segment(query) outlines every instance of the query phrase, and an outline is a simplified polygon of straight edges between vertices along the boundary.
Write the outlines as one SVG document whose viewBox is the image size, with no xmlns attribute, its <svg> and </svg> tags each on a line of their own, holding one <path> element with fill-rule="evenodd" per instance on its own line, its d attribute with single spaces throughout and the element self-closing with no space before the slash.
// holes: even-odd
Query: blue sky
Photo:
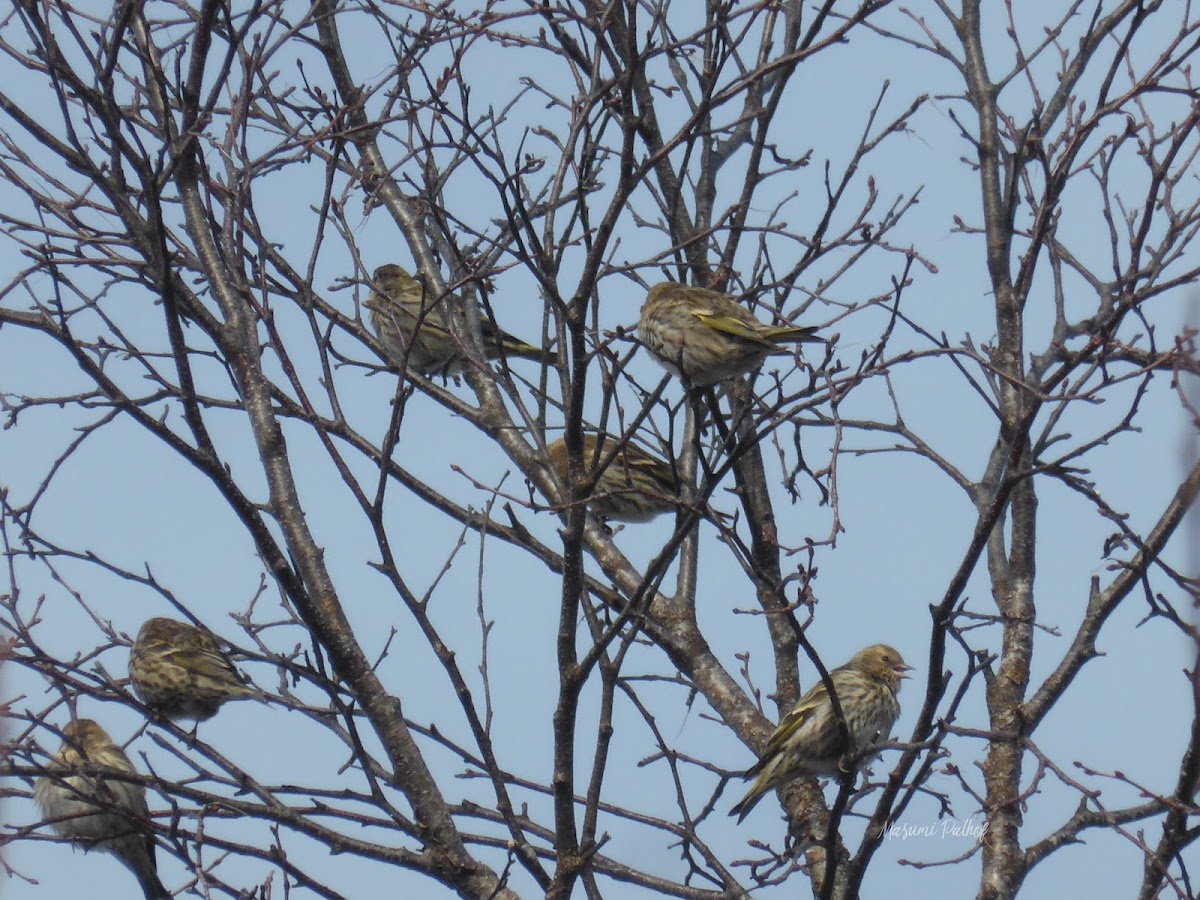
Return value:
<svg viewBox="0 0 1200 900">
<path fill-rule="evenodd" d="M 920 189 L 920 200 L 890 240 L 913 248 L 937 270 L 916 265 L 902 305 L 907 315 L 935 334 L 985 343 L 996 333 L 980 236 L 957 231 L 953 217 L 979 222 L 979 187 L 952 115 L 966 112 L 947 64 L 866 32 L 805 64 L 787 94 L 779 139 L 787 152 L 814 151 L 781 214 L 794 233 L 809 234 L 822 207 L 824 162 L 840 172 L 885 77 L 891 82 L 879 119 L 897 115 L 920 93 L 936 96 L 865 162 L 845 207 L 857 208 L 870 175 L 886 202 Z M 255 622 L 283 619 L 280 596 L 243 531 L 208 482 L 134 425 L 120 420 L 92 435 L 62 468 L 37 508 L 35 527 L 43 537 L 153 578 L 212 629 L 244 645 L 246 636 L 231 618 L 255 601 Z M 806 634 L 831 666 L 875 640 L 893 643 L 919 670 L 903 690 L 898 736 L 910 734 L 928 672 L 929 606 L 939 600 L 970 538 L 976 514 L 967 497 L 928 461 L 907 453 L 854 453 L 893 446 L 887 434 L 847 433 L 838 458 L 840 536 L 816 551 L 816 614 Z M 482 619 L 493 622 L 487 642 L 496 752 L 507 771 L 543 784 L 550 776 L 559 582 L 519 552 L 468 534 L 456 552 L 462 529 L 398 485 L 392 487 L 385 520 L 400 571 L 415 593 L 430 591 L 430 619 L 451 645 L 479 703 Z M 1195 661 L 1195 647 L 1131 597 L 1101 633 L 1101 652 L 1037 734 L 1038 747 L 1076 778 L 1076 762 L 1170 792 L 1188 732 L 1189 685 L 1181 670 Z M 306 514 L 368 658 L 384 653 L 378 674 L 402 701 L 406 717 L 469 744 L 471 738 L 451 685 L 398 596 L 371 564 L 380 560 L 367 523 L 311 430 L 291 422 L 284 427 Z M 316 231 L 325 170 L 314 161 L 254 181 L 254 205 L 271 239 L 301 271 L 315 254 L 313 289 L 350 316 L 365 297 L 364 278 L 377 264 L 413 261 L 393 221 L 350 190 L 344 209 L 349 236 Z M 81 562 L 15 560 L 22 614 L 41 618 L 36 633 L 47 653 L 66 661 L 103 643 L 98 619 L 131 637 L 147 616 L 172 614 L 165 596 Z M 1113 578 L 1100 550 L 1111 529 L 1080 496 L 1045 478 L 1039 480 L 1038 609 L 1034 685 L 1053 669 L 1081 618 L 1092 577 Z M 1139 533 L 1150 527 L 1195 454 L 1190 421 L 1162 375 L 1143 400 L 1139 433 L 1123 434 L 1087 455 L 1090 476 Z M 363 787 L 338 741 L 298 711 L 242 702 L 200 727 L 199 736 L 263 782 Z M 492 499 L 483 484 L 526 498 L 523 480 L 500 450 L 468 422 L 420 394 L 409 399 L 395 459 L 459 503 L 481 508 Z M 979 477 L 995 435 L 994 417 L 943 356 L 895 366 L 891 382 L 906 423 L 971 478 Z M 752 590 L 728 551 L 704 525 L 697 608 L 712 648 L 733 672 L 746 650 L 756 685 L 768 693 L 775 674 L 761 617 L 737 613 L 754 605 Z M 897 861 L 949 859 L 967 850 L 970 840 L 943 836 L 933 800 L 917 799 L 902 823 L 937 830 L 883 843 L 865 890 L 907 896 L 967 895 L 978 886 L 978 861 L 920 870 Z M 852 367 L 886 324 L 883 309 L 842 314 L 846 305 L 883 292 L 902 267 L 900 257 L 876 253 L 825 290 L 816 284 L 839 266 L 840 255 L 804 274 L 787 309 L 816 294 L 804 318 L 840 333 L 834 358 Z M 1093 833 L 1032 871 L 1022 896 L 1130 895 L 1141 880 L 1140 854 L 1127 839 Z M 129 897 L 130 878 L 115 861 L 48 843 L 18 841 L 6 850 L 6 862 L 22 875 L 3 883 L 8 900 L 64 895 L 87 873 L 93 900 Z M 56 455 L 95 414 L 43 405 L 0 433 L 0 487 L 24 504 Z M 618 703 L 605 800 L 675 821 L 675 792 L 662 763 L 640 764 L 656 747 L 635 709 Z M 735 771 L 755 759 L 683 686 L 663 682 L 644 686 L 660 730 L 674 746 Z M 86 384 L 60 348 L 15 327 L 0 328 L 0 389 L 6 396 L 79 392 Z M 424 898 L 451 895 L 430 880 L 327 851 L 290 834 L 285 848 L 355 897 L 400 885 Z M 474 108 L 503 104 L 525 78 L 559 87 L 560 72 L 535 55 L 483 41 L 472 49 Z M 723 814 L 744 788 L 735 780 L 699 832 L 726 860 L 755 856 L 747 840 L 781 846 L 785 830 L 776 801 L 766 800 L 740 828 Z M 334 373 L 347 420 L 378 443 L 384 439 L 396 376 L 347 365 Z M 530 340 L 540 329 L 542 304 L 535 279 L 518 265 L 497 275 L 492 301 L 503 327 Z M 678 874 L 678 853 L 663 836 L 610 817 L 604 853 L 661 874 Z M 794 504 L 778 484 L 774 495 L 781 543 L 794 547 L 829 535 L 832 513 L 809 483 Z M 254 500 L 264 499 L 262 472 L 244 416 L 225 411 L 207 416 L 219 447 Z M 1081 179 L 1080 196 L 1065 197 L 1059 234 L 1100 268 L 1109 250 L 1094 196 Z M 1054 829 L 1074 811 L 1079 795 L 1046 776 L 1028 802 L 1026 845 Z M 288 353 L 324 411 L 312 335 L 288 300 L 273 301 Z M 343 26 L 358 80 L 373 85 L 394 62 L 368 23 L 348 16 Z M 483 229 L 500 214 L 482 179 L 465 174 L 450 181 L 441 201 L 464 220 Z M 601 327 L 634 324 L 645 292 L 628 277 L 614 273 L 599 282 Z M 1075 404 L 1061 426 L 1079 443 L 1109 427 L 1132 393 L 1121 386 L 1098 405 Z M 181 778 L 180 743 L 151 727 L 127 748 L 140 769 Z M 492 804 L 485 780 L 460 779 L 463 761 L 423 738 L 429 762 L 450 796 Z M 113 296 L 105 302 L 124 327 L 161 342 L 161 315 L 147 297 Z M 636 227 L 630 214 L 611 260 L 615 268 L 668 250 L 661 231 Z M 18 713 L 44 708 L 54 695 L 40 675 L 8 665 L 5 688 Z M 1196 319 L 1196 300 L 1181 289 L 1150 307 L 1160 344 Z M 624 527 L 614 542 L 641 567 L 671 534 L 671 522 Z M 143 724 L 132 710 L 86 698 L 78 707 L 124 742 Z M 1043 269 L 1028 309 L 1030 351 L 1041 352 L 1050 324 L 1050 286 Z M 841 412 L 848 418 L 890 417 L 890 402 L 881 378 L 854 393 Z M 948 743 L 963 778 L 979 791 L 982 743 L 959 738 Z M 659 651 L 641 646 L 631 653 L 625 673 L 670 678 L 675 670 Z M 52 290 L 48 277 L 38 274 L 0 299 L 5 308 L 22 310 Z M 523 117 L 563 118 L 531 94 L 511 111 L 510 149 L 518 145 Z M 948 774 L 935 774 L 930 786 L 954 794 L 954 820 L 979 822 L 979 811 Z M 521 511 L 521 522 L 548 545 L 559 546 L 555 515 Z M 6 80 L 27 104 L 47 103 L 36 82 L 3 61 Z M 803 429 L 805 455 L 823 465 L 834 439 L 830 428 Z M 995 611 L 982 565 L 966 589 L 972 611 Z M 300 628 L 279 626 L 264 637 L 277 652 L 308 643 Z M 578 740 L 595 743 L 596 684 L 586 691 Z M 260 861 L 229 861 L 224 877 L 262 880 L 271 867 Z M 1098 777 L 1110 807 L 1140 802 L 1135 789 Z M 662 372 L 642 351 L 629 369 L 640 385 L 656 385 Z M 960 712 L 960 724 L 985 728 L 986 712 L 977 689 Z M 118 645 L 96 660 L 112 677 L 124 677 L 127 650 Z M 0 237 L 6 282 L 27 264 L 13 243 Z M 264 843 L 271 839 L 261 824 L 220 822 L 213 826 Z M 368 347 L 339 332 L 333 344 L 353 359 L 376 363 Z M 9 799 L 5 815 L 15 827 L 37 821 L 30 802 Z M 570 296 L 583 254 L 566 253 L 558 290 Z M 188 877 L 179 862 L 161 853 L 162 880 L 175 889 Z M 553 822 L 547 798 L 519 791 L 540 824 Z M 715 780 L 692 772 L 688 800 L 702 804 Z M 363 457 L 346 450 L 350 468 L 369 487 L 377 473 Z M 928 349 L 924 340 L 900 326 L 891 350 Z M 1182 533 L 1165 555 L 1174 566 L 1194 565 Z M 273 666 L 249 662 L 243 669 L 266 687 L 278 682 Z M 219 369 L 201 364 L 204 389 L 228 393 Z M 311 51 L 301 50 L 308 74 L 325 86 L 328 79 Z M 0 206 L 22 209 L 16 188 L 0 185 Z M 995 64 L 1008 57 L 1002 23 L 995 23 Z M 406 131 L 397 123 L 385 145 L 401 157 Z M 753 206 L 761 219 L 783 198 L 759 194 Z M 971 632 L 976 646 L 995 648 L 999 632 Z M 750 271 L 756 245 L 747 240 L 737 263 Z M 137 370 L 115 358 L 111 366 L 132 384 Z M 1131 167 L 1123 194 L 1135 197 L 1141 178 Z M 488 865 L 503 868 L 503 851 L 479 851 Z M 962 653 L 951 651 L 947 664 L 957 675 L 966 667 Z M 630 206 L 648 218 L 655 209 L 642 194 Z M 1004 97 L 1024 110 L 1020 79 Z M 1069 282 L 1083 308 L 1093 300 L 1075 279 Z M 532 897 L 531 882 L 518 870 L 514 887 Z M 794 896 L 796 880 L 761 896 Z M 792 262 L 783 241 L 771 250 L 778 263 Z M 550 141 L 530 138 L 530 152 L 550 153 Z M 912 32 L 896 8 L 885 21 Z M 717 507 L 733 509 L 733 498 L 717 490 Z M 280 54 L 282 80 L 299 78 Z M 421 168 L 411 160 L 397 174 L 417 177 Z M 301 686 L 301 697 L 320 703 L 319 692 Z M 1038 76 L 1050 80 L 1054 61 L 1046 59 Z M 675 402 L 683 390 L 673 382 L 664 396 Z M 465 830 L 504 835 L 473 821 Z M 895 753 L 873 769 L 881 779 Z M 1172 29 L 1169 10 L 1155 35 Z M 641 896 L 619 886 L 610 896 Z"/>
</svg>

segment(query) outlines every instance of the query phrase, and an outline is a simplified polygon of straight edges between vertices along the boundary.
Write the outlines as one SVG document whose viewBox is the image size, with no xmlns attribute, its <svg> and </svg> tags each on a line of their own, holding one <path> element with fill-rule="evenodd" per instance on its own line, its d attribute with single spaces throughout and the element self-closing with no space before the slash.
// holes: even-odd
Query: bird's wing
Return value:
<svg viewBox="0 0 1200 900">
<path fill-rule="evenodd" d="M 827 702 L 827 692 L 823 682 L 818 682 L 781 721 L 773 733 L 759 762 L 747 774 L 757 774 L 768 761 L 776 758 L 796 732 L 811 720 L 822 703 Z"/>
<path fill-rule="evenodd" d="M 701 323 L 714 330 L 736 338 L 760 345 L 766 348 L 774 349 L 775 345 L 756 330 L 753 324 L 748 323 L 735 316 L 698 310 L 693 310 L 693 314 L 699 319 Z"/>
<path fill-rule="evenodd" d="M 224 681 L 233 681 L 241 683 L 232 664 L 218 649 L 209 647 L 174 648 L 165 655 L 172 662 L 195 674 Z"/>
<path fill-rule="evenodd" d="M 116 778 L 109 779 L 101 774 L 89 785 L 95 797 L 103 803 L 131 812 L 137 816 L 148 817 L 148 806 L 144 789 L 136 784 Z M 89 761 L 122 774 L 138 775 L 137 770 L 124 752 L 114 745 L 106 748 Z"/>
<path fill-rule="evenodd" d="M 613 464 L 619 466 L 628 465 L 631 471 L 637 471 L 656 483 L 666 492 L 673 493 L 678 490 L 677 480 L 669 463 L 659 459 L 635 446 L 629 445 L 626 449 L 624 455 L 619 455 Z"/>
<path fill-rule="evenodd" d="M 502 329 L 487 315 L 481 311 L 480 320 L 480 331 L 486 348 L 489 343 L 502 347 L 507 352 L 527 353 L 534 352 L 539 352 L 539 348 L 527 343 Z"/>
</svg>

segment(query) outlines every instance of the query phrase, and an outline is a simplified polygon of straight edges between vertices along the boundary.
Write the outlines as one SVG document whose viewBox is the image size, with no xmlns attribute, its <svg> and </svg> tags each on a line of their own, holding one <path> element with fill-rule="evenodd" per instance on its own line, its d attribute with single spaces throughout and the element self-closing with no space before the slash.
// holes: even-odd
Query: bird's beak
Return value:
<svg viewBox="0 0 1200 900">
<path fill-rule="evenodd" d="M 896 665 L 894 669 L 902 679 L 910 677 L 907 673 L 914 671 L 914 667 L 906 664 L 901 663 Z"/>
</svg>

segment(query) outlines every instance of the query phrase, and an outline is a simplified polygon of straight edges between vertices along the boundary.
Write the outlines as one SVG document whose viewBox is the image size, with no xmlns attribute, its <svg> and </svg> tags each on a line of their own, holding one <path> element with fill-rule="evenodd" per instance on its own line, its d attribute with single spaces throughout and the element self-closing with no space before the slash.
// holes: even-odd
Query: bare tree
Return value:
<svg viewBox="0 0 1200 900">
<path fill-rule="evenodd" d="M 1016 897 L 1033 867 L 1096 833 L 1136 848 L 1141 897 L 1196 895 L 1185 855 L 1197 837 L 1200 691 L 1194 664 L 1185 700 L 1155 693 L 1159 717 L 1189 723 L 1183 745 L 1151 738 L 1164 779 L 1147 784 L 1091 755 L 1122 715 L 1095 711 L 1046 750 L 1049 714 L 1085 692 L 1084 675 L 1138 620 L 1196 660 L 1196 575 L 1180 527 L 1200 485 L 1200 462 L 1161 455 L 1181 421 L 1194 431 L 1195 330 L 1180 327 L 1179 299 L 1198 274 L 1200 107 L 1192 80 L 1200 23 L 1190 6 L 1143 0 L 1073 2 L 1053 14 L 1022 4 L 726 2 L 438 3 L 121 3 L 97 18 L 67 5 L 16 0 L 0 31 L 9 88 L 0 94 L 4 229 L 10 262 L 0 310 L 0 358 L 23 360 L 0 384 L 9 451 L 33 462 L 0 470 L 7 661 L 9 810 L 29 795 L 72 716 L 143 707 L 122 676 L 130 637 L 147 614 L 190 619 L 220 631 L 290 733 L 255 735 L 252 749 L 292 764 L 279 776 L 215 724 L 189 729 L 150 717 L 128 748 L 145 775 L 164 882 L 184 894 L 353 897 L 363 873 L 390 866 L 464 897 L 652 895 L 737 898 L 778 884 L 844 899 L 897 877 L 883 842 L 899 823 L 978 815 L 982 838 L 960 857 L 926 852 L 909 872 L 950 864 L 986 898 Z M 872 569 L 881 550 L 854 544 L 846 494 L 869 496 L 871 514 L 939 578 L 938 597 L 873 597 L 848 613 L 850 648 L 892 637 L 867 627 L 902 605 L 911 635 L 896 639 L 922 671 L 904 695 L 903 734 L 862 777 L 795 781 L 779 793 L 786 825 L 762 814 L 737 831 L 726 817 L 739 778 L 802 692 L 802 674 L 840 663 L 819 628 L 839 618 L 818 568 Z M 746 299 L 762 320 L 820 325 L 826 348 L 771 359 L 758 376 L 692 391 L 649 362 L 632 329 L 647 286 L 669 277 Z M 79 527 L 56 498 L 83 496 L 111 465 L 137 467 L 165 456 L 172 476 L 150 504 L 196 549 L 217 530 L 258 560 L 233 599 L 171 575 L 173 560 L 120 543 L 120 516 Z M 363 312 L 375 267 L 394 261 L 417 273 L 427 299 L 443 301 L 462 374 L 424 375 L 388 356 Z M 633 443 L 666 458 L 681 484 L 673 523 L 613 525 L 587 512 L 598 468 Z M 939 503 L 968 502 L 957 542 L 922 543 L 923 511 L 895 500 L 897 468 L 861 464 L 881 453 L 937 473 Z M 555 352 L 554 362 L 486 357 L 479 335 L 494 324 Z M 1110 462 L 1119 443 L 1169 475 L 1172 490 L 1129 495 L 1140 474 Z M 1045 602 L 1038 573 L 1058 564 L 1071 595 Z M 591 428 L 618 436 L 606 460 L 583 451 Z M 522 680 L 520 666 L 551 655 L 556 679 Z M 36 822 L 10 828 L 11 841 L 54 839 Z M 546 449 L 561 436 L 568 452 L 564 479 Z M 212 520 L 178 514 L 195 490 Z M 948 290 L 962 298 L 951 312 L 925 299 Z M 553 621 L 553 651 L 532 638 Z M 1145 659 L 1122 656 L 1130 679 Z"/>
</svg>

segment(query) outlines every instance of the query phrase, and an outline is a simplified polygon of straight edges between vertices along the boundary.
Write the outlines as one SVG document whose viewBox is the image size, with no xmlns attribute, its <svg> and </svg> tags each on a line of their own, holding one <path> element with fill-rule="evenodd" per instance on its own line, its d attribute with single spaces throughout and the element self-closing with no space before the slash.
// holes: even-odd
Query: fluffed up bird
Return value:
<svg viewBox="0 0 1200 900">
<path fill-rule="evenodd" d="M 641 310 L 639 337 L 651 354 L 667 369 L 694 387 L 709 386 L 756 369 L 768 356 L 791 352 L 784 344 L 822 341 L 811 327 L 766 325 L 730 297 L 715 291 L 666 281 L 651 287 Z"/>
<path fill-rule="evenodd" d="M 157 877 L 154 840 L 146 830 L 148 808 L 143 785 L 103 775 L 95 770 L 101 767 L 134 776 L 138 774 L 128 757 L 95 720 L 79 719 L 63 728 L 64 742 L 47 768 L 47 774 L 38 779 L 34 788 L 34 797 L 42 812 L 58 834 L 84 849 L 112 853 L 135 875 L 147 900 L 160 900 L 171 896 Z"/>
<path fill-rule="evenodd" d="M 199 722 L 211 718 L 226 701 L 252 698 L 263 699 L 259 691 L 247 685 L 222 650 L 218 639 L 208 630 L 168 618 L 157 617 L 146 621 L 141 628 L 130 652 L 129 673 L 133 687 L 145 705 L 157 714 L 172 720 L 184 719 Z"/>
<path fill-rule="evenodd" d="M 902 680 L 912 668 L 906 664 L 898 651 L 888 645 L 876 644 L 860 650 L 845 664 L 831 671 L 830 675 L 849 732 L 850 744 L 845 743 L 824 680 L 815 684 L 776 728 L 761 759 L 744 776 L 756 778 L 745 797 L 729 811 L 741 822 L 767 791 L 779 788 L 798 777 L 837 774 L 842 759 L 849 753 L 856 753 L 887 740 L 900 712 L 897 696 Z"/>
<path fill-rule="evenodd" d="M 420 282 L 398 265 L 386 264 L 376 269 L 373 276 L 373 288 L 366 303 L 371 324 L 392 364 L 425 375 L 449 375 L 461 372 L 463 365 L 463 351 L 449 330 L 441 306 L 442 300 L 429 294 Z M 523 342 L 499 328 L 485 315 L 480 315 L 482 345 L 485 357 L 490 360 L 505 356 L 528 358 L 553 364 L 556 358 L 554 353 Z"/>
<path fill-rule="evenodd" d="M 598 478 L 588 502 L 592 513 L 603 519 L 635 523 L 648 521 L 661 514 L 674 511 L 678 505 L 679 485 L 673 465 L 627 440 Z M 583 435 L 582 461 L 586 471 L 591 472 L 620 442 L 612 435 L 587 433 Z M 568 453 L 565 440 L 560 439 L 549 445 L 548 450 L 553 469 L 563 483 L 568 481 Z"/>
</svg>

